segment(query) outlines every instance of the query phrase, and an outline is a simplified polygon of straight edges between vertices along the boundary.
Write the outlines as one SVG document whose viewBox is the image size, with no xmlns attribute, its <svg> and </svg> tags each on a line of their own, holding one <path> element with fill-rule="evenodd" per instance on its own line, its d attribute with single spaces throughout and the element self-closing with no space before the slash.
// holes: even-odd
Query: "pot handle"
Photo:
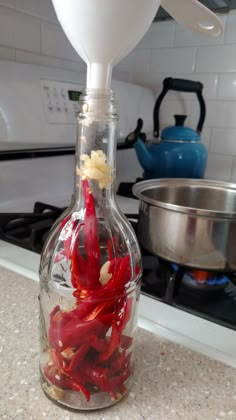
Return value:
<svg viewBox="0 0 236 420">
<path fill-rule="evenodd" d="M 157 98 L 154 109 L 154 137 L 158 138 L 160 134 L 159 113 L 161 104 L 165 96 L 169 90 L 172 90 L 182 92 L 191 92 L 196 93 L 200 106 L 200 116 L 196 131 L 200 134 L 202 131 L 205 120 L 206 114 L 206 107 L 204 99 L 202 93 L 204 86 L 201 82 L 194 81 L 182 79 L 175 79 L 170 77 L 163 80 L 163 88 L 161 93 L 159 97 Z"/>
</svg>

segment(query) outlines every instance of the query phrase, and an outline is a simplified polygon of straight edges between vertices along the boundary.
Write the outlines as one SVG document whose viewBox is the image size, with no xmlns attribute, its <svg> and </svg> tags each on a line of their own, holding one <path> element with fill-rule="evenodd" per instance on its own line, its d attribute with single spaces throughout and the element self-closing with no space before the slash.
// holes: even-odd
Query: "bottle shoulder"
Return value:
<svg viewBox="0 0 236 420">
<path fill-rule="evenodd" d="M 111 275 L 110 271 L 117 265 L 117 269 L 120 264 L 127 264 L 126 270 L 129 274 L 129 285 L 137 281 L 137 266 L 141 271 L 141 255 L 137 239 L 134 230 L 126 218 L 116 206 L 113 205 L 106 208 L 100 209 L 99 214 L 91 212 L 86 217 L 86 212 L 84 208 L 79 209 L 72 208 L 67 212 L 56 222 L 51 231 L 46 242 L 42 253 L 40 265 L 40 278 L 62 284 L 66 287 L 72 288 L 76 288 L 76 282 L 75 278 L 79 277 L 80 287 L 86 287 L 88 285 L 95 289 L 110 279 Z"/>
</svg>

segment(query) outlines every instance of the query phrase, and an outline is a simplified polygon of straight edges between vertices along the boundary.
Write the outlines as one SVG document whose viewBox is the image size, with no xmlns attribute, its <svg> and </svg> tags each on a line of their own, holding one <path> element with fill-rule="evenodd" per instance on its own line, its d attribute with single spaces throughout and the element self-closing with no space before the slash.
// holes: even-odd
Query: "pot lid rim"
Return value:
<svg viewBox="0 0 236 420">
<path fill-rule="evenodd" d="M 208 209 L 189 207 L 176 204 L 166 203 L 163 201 L 153 199 L 145 195 L 144 192 L 145 191 L 153 189 L 158 186 L 178 186 L 197 186 L 200 182 L 202 187 L 212 187 L 216 189 L 223 189 L 232 190 L 236 193 L 236 184 L 228 182 L 222 181 L 197 179 L 177 178 L 163 178 L 161 179 L 154 179 L 150 180 L 142 181 L 138 183 L 133 186 L 133 194 L 140 200 L 159 208 L 165 209 L 176 212 L 186 214 L 190 214 L 194 216 L 204 216 L 209 218 L 236 219 L 236 211 L 234 212 L 217 211 Z"/>
</svg>

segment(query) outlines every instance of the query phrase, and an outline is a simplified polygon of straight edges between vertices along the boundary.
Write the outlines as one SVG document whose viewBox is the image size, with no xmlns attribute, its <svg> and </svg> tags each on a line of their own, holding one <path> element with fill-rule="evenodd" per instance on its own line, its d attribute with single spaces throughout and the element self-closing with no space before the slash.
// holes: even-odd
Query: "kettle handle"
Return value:
<svg viewBox="0 0 236 420">
<path fill-rule="evenodd" d="M 200 118 L 197 127 L 196 132 L 201 133 L 204 125 L 206 114 L 206 107 L 202 92 L 204 85 L 200 82 L 182 79 L 175 79 L 170 77 L 163 80 L 163 88 L 161 93 L 159 97 L 157 98 L 154 109 L 154 137 L 158 138 L 160 129 L 159 118 L 159 113 L 161 104 L 165 96 L 169 90 L 172 90 L 182 92 L 191 92 L 196 93 L 200 106 Z"/>
</svg>

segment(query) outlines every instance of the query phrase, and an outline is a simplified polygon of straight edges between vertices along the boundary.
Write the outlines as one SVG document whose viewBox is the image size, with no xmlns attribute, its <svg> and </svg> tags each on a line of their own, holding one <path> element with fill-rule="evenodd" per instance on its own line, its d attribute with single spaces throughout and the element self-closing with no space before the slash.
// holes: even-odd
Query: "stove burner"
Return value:
<svg viewBox="0 0 236 420">
<path fill-rule="evenodd" d="M 208 271 L 198 270 L 193 270 L 187 271 L 183 274 L 182 282 L 185 286 L 194 288 L 195 289 L 213 291 L 217 291 L 221 289 L 224 289 L 226 285 L 230 283 L 229 278 L 225 274 L 212 272 Z M 171 264 L 171 265 L 175 272 L 181 268 L 176 264 Z"/>
<path fill-rule="evenodd" d="M 188 312 L 192 314 L 224 326 L 231 329 L 236 330 L 236 273 L 207 273 L 212 276 L 208 283 L 203 284 L 189 283 L 189 268 L 170 263 L 158 257 L 148 255 L 142 251 L 143 259 L 143 267 L 144 271 L 142 289 L 143 293 L 169 305 Z M 214 277 L 222 284 L 212 285 Z"/>
<path fill-rule="evenodd" d="M 231 281 L 223 274 L 224 275 L 216 274 L 212 273 L 212 276 L 203 281 L 199 281 L 194 275 L 194 274 L 190 272 L 191 273 L 186 273 L 183 277 L 183 284 L 184 284 L 189 287 L 192 287 L 196 289 L 202 289 L 212 291 L 219 290 L 225 287 Z"/>
</svg>

